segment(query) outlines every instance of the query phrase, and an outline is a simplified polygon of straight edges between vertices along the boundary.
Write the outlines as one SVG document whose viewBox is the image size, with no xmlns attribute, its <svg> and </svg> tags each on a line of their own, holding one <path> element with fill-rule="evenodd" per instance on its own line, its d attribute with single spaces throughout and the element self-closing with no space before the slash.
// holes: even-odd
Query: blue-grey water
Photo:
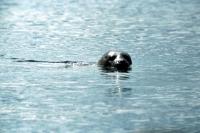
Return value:
<svg viewBox="0 0 200 133">
<path fill-rule="evenodd" d="M 200 0 L 111 0 L 107 1 L 99 0 L 7 0 L 0 0 L 0 133 L 7 133 L 51 132 L 82 133 L 196 133 L 200 133 L 200 7 Z M 113 72 L 103 72 L 95 65 L 84 66 L 74 65 L 67 67 L 63 64 L 34 63 L 26 62 L 15 62 L 12 58 L 54 61 L 66 60 L 92 62 L 96 62 L 102 55 L 105 52 L 112 49 L 125 51 L 129 53 L 133 60 L 132 70 L 127 73 Z"/>
</svg>

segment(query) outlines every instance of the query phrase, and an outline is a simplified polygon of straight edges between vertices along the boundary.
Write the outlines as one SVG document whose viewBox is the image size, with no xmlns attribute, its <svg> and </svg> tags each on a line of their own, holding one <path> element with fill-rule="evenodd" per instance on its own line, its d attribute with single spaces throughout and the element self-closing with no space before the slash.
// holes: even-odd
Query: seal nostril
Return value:
<svg viewBox="0 0 200 133">
<path fill-rule="evenodd" d="M 129 64 L 124 60 L 120 60 L 115 62 L 118 64 L 123 64 L 121 65 L 125 64 Z"/>
<path fill-rule="evenodd" d="M 115 67 L 118 69 L 127 69 L 129 66 L 128 62 L 125 60 L 117 60 L 115 63 Z"/>
</svg>

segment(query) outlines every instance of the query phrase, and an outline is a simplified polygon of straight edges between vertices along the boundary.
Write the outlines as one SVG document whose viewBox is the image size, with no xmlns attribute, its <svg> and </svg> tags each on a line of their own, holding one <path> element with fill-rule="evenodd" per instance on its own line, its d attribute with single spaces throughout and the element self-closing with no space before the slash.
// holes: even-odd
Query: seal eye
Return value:
<svg viewBox="0 0 200 133">
<path fill-rule="evenodd" d="M 114 61 L 117 56 L 115 55 L 111 56 L 109 58 L 110 61 Z"/>
<path fill-rule="evenodd" d="M 122 54 L 123 58 L 125 58 L 131 65 L 132 63 L 131 57 L 127 54 L 122 53 L 124 54 Z"/>
</svg>

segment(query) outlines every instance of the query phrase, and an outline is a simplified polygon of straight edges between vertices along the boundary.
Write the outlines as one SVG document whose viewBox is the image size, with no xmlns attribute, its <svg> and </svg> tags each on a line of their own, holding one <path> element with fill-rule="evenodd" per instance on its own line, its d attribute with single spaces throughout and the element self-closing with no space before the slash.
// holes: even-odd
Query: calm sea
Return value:
<svg viewBox="0 0 200 133">
<path fill-rule="evenodd" d="M 37 133 L 39 132 L 72 133 L 200 133 L 200 7 L 200 0 L 110 0 L 108 1 L 98 0 L 6 0 L 0 0 L 0 133 Z M 66 60 L 90 62 L 96 62 L 107 50 L 120 50 L 128 52 L 131 56 L 133 60 L 132 70 L 127 73 L 113 72 L 102 72 L 96 65 L 82 66 L 78 66 L 74 65 L 67 67 L 63 64 L 33 63 L 27 62 L 14 62 L 12 58 L 54 61 Z"/>
</svg>

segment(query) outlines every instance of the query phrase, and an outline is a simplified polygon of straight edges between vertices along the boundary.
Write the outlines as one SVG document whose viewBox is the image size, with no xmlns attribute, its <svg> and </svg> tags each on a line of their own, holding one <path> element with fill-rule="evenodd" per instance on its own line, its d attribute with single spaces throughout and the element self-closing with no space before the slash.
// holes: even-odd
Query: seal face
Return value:
<svg viewBox="0 0 200 133">
<path fill-rule="evenodd" d="M 98 62 L 98 65 L 102 67 L 103 69 L 110 70 L 125 71 L 129 70 L 132 63 L 132 62 L 131 58 L 129 54 L 125 52 L 109 51 L 108 52 L 104 54 Z"/>
</svg>

